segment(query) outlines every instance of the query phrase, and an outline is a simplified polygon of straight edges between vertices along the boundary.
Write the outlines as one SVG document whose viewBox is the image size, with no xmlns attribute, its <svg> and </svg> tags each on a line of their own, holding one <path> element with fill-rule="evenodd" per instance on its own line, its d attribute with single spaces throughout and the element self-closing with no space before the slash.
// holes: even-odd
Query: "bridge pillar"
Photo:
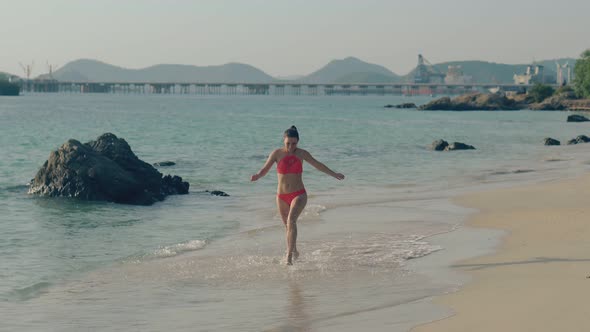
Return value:
<svg viewBox="0 0 590 332">
<path fill-rule="evenodd" d="M 285 85 L 279 84 L 275 85 L 274 86 L 274 95 L 284 95 L 285 93 Z"/>
<path fill-rule="evenodd" d="M 237 85 L 235 84 L 230 84 L 226 85 L 227 94 L 232 95 L 236 95 L 237 93 Z"/>
</svg>

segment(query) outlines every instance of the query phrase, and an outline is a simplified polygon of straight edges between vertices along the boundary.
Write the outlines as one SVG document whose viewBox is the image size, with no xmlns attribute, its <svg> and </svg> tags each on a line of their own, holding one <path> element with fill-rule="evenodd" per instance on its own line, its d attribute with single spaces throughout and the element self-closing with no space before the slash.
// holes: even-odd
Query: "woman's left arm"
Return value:
<svg viewBox="0 0 590 332">
<path fill-rule="evenodd" d="M 303 159 L 320 171 L 321 171 L 339 180 L 343 180 L 345 177 L 343 174 L 334 172 L 324 164 L 315 159 L 308 151 L 301 149 Z"/>
</svg>

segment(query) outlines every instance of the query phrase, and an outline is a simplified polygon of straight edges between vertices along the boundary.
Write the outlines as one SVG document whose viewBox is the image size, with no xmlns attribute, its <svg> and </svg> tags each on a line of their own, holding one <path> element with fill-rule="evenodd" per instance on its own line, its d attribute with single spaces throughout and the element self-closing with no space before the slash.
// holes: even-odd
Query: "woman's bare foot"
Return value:
<svg viewBox="0 0 590 332">
<path fill-rule="evenodd" d="M 286 265 L 293 265 L 292 261 L 293 257 L 293 253 L 287 253 L 286 256 Z"/>
</svg>

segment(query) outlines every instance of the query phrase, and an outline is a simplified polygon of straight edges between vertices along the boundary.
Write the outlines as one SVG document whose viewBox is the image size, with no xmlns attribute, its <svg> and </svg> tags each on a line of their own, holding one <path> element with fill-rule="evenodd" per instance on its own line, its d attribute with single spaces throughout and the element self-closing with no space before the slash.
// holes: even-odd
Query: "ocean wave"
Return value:
<svg viewBox="0 0 590 332">
<path fill-rule="evenodd" d="M 518 174 L 535 172 L 535 170 L 531 169 L 517 169 L 515 170 L 507 170 L 493 171 L 490 173 L 488 174 L 493 175 L 499 175 Z"/>
<path fill-rule="evenodd" d="M 333 269 L 337 270 L 346 269 L 354 269 L 359 267 L 375 269 L 383 269 L 387 270 L 402 267 L 407 260 L 419 258 L 425 256 L 442 249 L 440 246 L 432 245 L 425 241 L 423 236 L 414 235 L 410 237 L 392 234 L 376 234 L 364 239 L 356 240 L 352 239 L 327 242 L 311 253 L 312 259 L 324 269 Z"/>
<path fill-rule="evenodd" d="M 326 238 L 322 240 L 300 242 L 298 246 L 301 252 L 299 257 L 293 266 L 285 268 L 285 261 L 279 249 L 270 252 L 259 248 L 254 252 L 248 251 L 220 256 L 201 256 L 197 259 L 191 258 L 180 261 L 173 261 L 164 270 L 173 272 L 177 277 L 201 280 L 216 284 L 235 283 L 242 284 L 262 280 L 282 280 L 286 278 L 307 279 L 329 276 L 343 275 L 349 273 L 369 273 L 373 275 L 383 275 L 402 274 L 406 273 L 405 263 L 409 260 L 425 256 L 442 249 L 442 247 L 430 244 L 424 240 L 424 236 L 407 236 L 396 234 L 372 234 L 356 237 Z"/>
<path fill-rule="evenodd" d="M 191 240 L 189 241 L 169 246 L 166 246 L 156 249 L 150 256 L 157 258 L 173 257 L 186 252 L 194 251 L 202 249 L 207 245 L 206 241 L 200 240 Z"/>
<path fill-rule="evenodd" d="M 8 294 L 9 298 L 14 298 L 19 300 L 24 301 L 37 297 L 46 292 L 46 291 L 52 284 L 48 282 L 38 282 L 34 284 L 26 287 L 13 290 Z"/>
<path fill-rule="evenodd" d="M 304 211 L 300 214 L 299 220 L 314 220 L 318 218 L 322 212 L 326 211 L 327 207 L 322 205 L 316 204 L 310 204 L 305 207 Z"/>
</svg>

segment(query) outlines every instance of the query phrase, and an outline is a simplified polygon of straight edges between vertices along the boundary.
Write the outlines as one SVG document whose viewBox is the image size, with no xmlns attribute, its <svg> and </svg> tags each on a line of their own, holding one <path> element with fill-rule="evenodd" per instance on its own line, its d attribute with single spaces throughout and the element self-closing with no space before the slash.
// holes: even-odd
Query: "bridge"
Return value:
<svg viewBox="0 0 590 332">
<path fill-rule="evenodd" d="M 490 83 L 486 84 L 477 83 L 463 84 L 429 83 L 348 83 L 344 84 L 322 83 L 271 82 L 267 83 L 201 82 L 188 83 L 182 82 L 87 82 L 45 80 L 28 80 L 19 82 L 23 93 L 83 93 L 122 94 L 182 94 L 205 95 L 271 95 L 278 96 L 289 95 L 293 96 L 302 95 L 318 96 L 335 95 L 453 95 L 471 92 L 487 92 L 491 90 L 514 91 L 524 91 L 533 85 L 501 84 Z"/>
</svg>

